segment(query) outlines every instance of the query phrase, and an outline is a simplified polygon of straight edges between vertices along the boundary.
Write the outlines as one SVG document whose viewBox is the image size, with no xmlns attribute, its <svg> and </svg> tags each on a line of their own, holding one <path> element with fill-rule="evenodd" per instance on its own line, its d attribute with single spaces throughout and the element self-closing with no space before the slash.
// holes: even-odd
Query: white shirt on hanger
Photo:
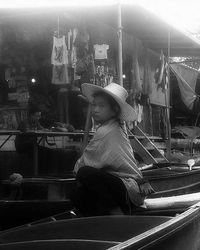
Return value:
<svg viewBox="0 0 200 250">
<path fill-rule="evenodd" d="M 94 45 L 95 55 L 95 59 L 107 59 L 107 50 L 109 49 L 109 45 L 105 44 L 100 44 L 102 45 L 96 44 Z"/>
</svg>

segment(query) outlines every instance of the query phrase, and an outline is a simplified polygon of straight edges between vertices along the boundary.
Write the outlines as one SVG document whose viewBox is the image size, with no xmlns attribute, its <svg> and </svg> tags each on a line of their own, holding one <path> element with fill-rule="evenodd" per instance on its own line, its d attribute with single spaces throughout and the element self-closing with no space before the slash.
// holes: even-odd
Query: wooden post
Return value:
<svg viewBox="0 0 200 250">
<path fill-rule="evenodd" d="M 171 132 L 170 115 L 170 69 L 169 65 L 170 61 L 170 38 L 171 40 L 170 33 L 170 29 L 168 32 L 168 47 L 167 64 L 167 80 L 168 80 L 165 86 L 165 92 L 166 110 L 166 116 L 167 138 L 166 146 L 167 150 L 167 159 L 168 157 L 168 160 L 171 155 Z"/>
<path fill-rule="evenodd" d="M 57 22 L 57 35 L 59 39 L 60 36 L 60 19 L 58 15 Z"/>
<path fill-rule="evenodd" d="M 88 143 L 88 140 L 90 127 L 91 111 L 91 104 L 89 103 L 88 107 L 86 120 L 84 132 L 83 142 L 81 150 L 83 154 L 83 152 Z"/>
<path fill-rule="evenodd" d="M 118 5 L 118 34 L 118 73 L 119 83 L 122 87 L 123 85 L 123 66 L 122 49 L 122 22 L 121 18 L 122 20 L 121 13 L 121 5 L 119 0 Z"/>
</svg>

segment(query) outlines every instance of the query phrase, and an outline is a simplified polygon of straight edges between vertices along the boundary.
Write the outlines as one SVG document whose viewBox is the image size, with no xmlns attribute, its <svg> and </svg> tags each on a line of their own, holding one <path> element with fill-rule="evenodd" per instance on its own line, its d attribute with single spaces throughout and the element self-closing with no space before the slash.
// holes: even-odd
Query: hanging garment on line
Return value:
<svg viewBox="0 0 200 250">
<path fill-rule="evenodd" d="M 69 83 L 69 81 L 68 70 L 67 65 L 53 65 L 52 79 L 52 83 L 55 84 L 65 84 Z"/>
<path fill-rule="evenodd" d="M 165 59 L 162 49 L 161 52 L 158 66 L 157 66 L 155 74 L 155 83 L 159 86 L 163 87 L 164 89 L 164 86 L 162 86 L 162 81 L 164 76 L 165 64 Z"/>
<path fill-rule="evenodd" d="M 151 68 L 149 60 L 148 50 L 146 49 L 145 57 L 144 70 L 143 88 L 143 94 L 148 95 L 152 93 L 152 83 L 151 72 Z"/>
<path fill-rule="evenodd" d="M 107 50 L 109 49 L 109 45 L 105 44 L 100 44 L 102 45 L 96 44 L 94 45 L 95 55 L 95 59 L 107 59 Z"/>
<path fill-rule="evenodd" d="M 132 81 L 131 86 L 132 84 L 132 89 L 133 89 L 135 93 L 141 93 L 142 91 L 142 82 L 140 72 L 140 66 L 139 66 L 137 54 L 135 55 L 133 55 L 133 63 L 132 67 L 133 67 L 131 71 L 132 75 Z"/>
<path fill-rule="evenodd" d="M 65 41 L 65 36 L 58 38 L 54 36 L 53 39 L 53 48 L 51 58 L 51 62 L 53 65 L 57 65 L 68 64 L 68 52 L 67 47 Z"/>
</svg>

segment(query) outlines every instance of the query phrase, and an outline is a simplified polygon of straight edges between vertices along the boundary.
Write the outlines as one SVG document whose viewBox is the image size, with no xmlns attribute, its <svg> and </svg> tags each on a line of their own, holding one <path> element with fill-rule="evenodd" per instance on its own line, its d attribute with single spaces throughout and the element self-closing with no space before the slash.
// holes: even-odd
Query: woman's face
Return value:
<svg viewBox="0 0 200 250">
<path fill-rule="evenodd" d="M 94 120 L 98 123 L 102 123 L 109 120 L 115 116 L 115 113 L 111 107 L 109 102 L 106 97 L 100 96 L 95 96 L 92 105 L 92 115 Z"/>
</svg>

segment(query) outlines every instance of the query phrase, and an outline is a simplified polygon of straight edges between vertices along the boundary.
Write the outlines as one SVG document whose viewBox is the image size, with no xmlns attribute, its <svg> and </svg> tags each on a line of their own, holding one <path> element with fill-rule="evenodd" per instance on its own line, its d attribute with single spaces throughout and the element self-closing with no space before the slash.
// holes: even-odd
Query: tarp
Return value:
<svg viewBox="0 0 200 250">
<path fill-rule="evenodd" d="M 197 95 L 195 92 L 196 85 L 197 79 L 199 72 L 196 70 L 188 67 L 188 66 L 177 64 L 171 64 L 170 66 L 175 75 L 177 79 L 181 94 L 181 96 L 182 100 L 187 107 L 191 110 L 193 109 L 194 102 L 197 96 Z"/>
</svg>

